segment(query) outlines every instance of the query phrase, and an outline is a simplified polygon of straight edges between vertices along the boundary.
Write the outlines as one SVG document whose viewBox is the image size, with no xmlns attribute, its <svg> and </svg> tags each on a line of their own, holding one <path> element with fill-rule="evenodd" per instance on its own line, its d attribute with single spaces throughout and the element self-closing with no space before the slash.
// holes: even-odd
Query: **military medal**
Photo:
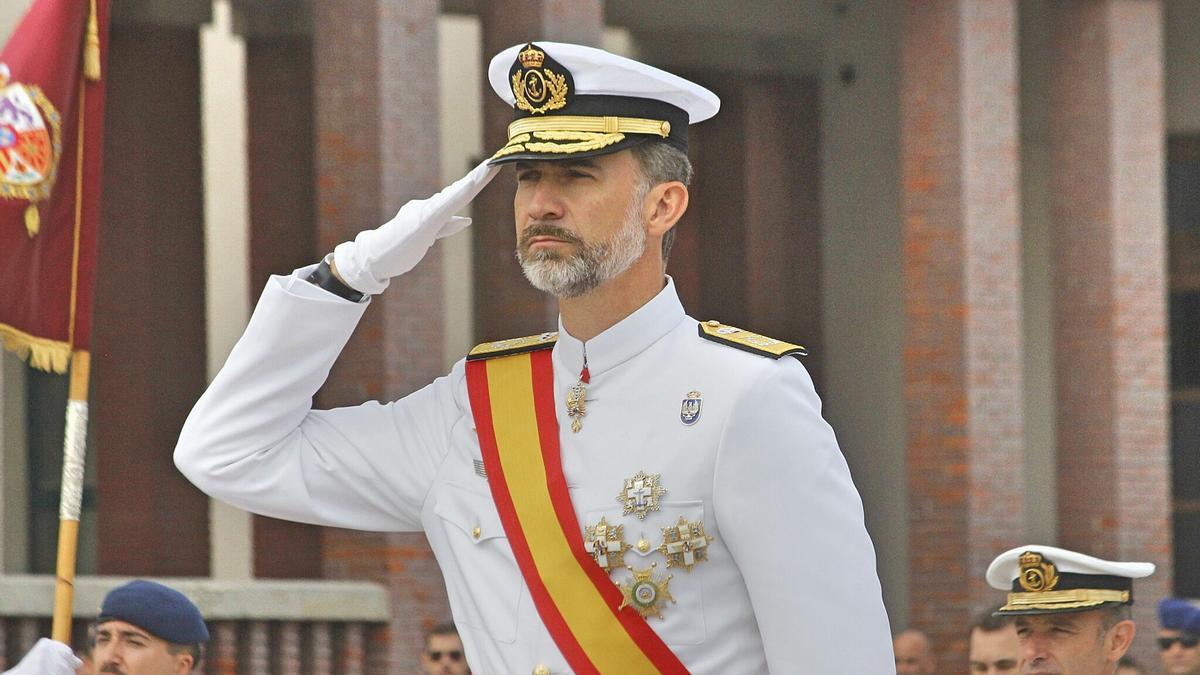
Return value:
<svg viewBox="0 0 1200 675">
<path fill-rule="evenodd" d="M 668 586 L 673 575 L 667 575 L 665 579 L 654 575 L 654 568 L 656 564 L 652 563 L 650 568 L 640 571 L 631 567 L 629 568 L 633 575 L 633 581 L 619 584 L 623 597 L 622 604 L 617 608 L 631 607 L 643 617 L 654 616 L 662 618 L 661 608 L 663 603 L 668 600 L 672 603 L 676 602 L 669 592 Z"/>
<path fill-rule="evenodd" d="M 660 510 L 660 497 L 668 492 L 659 485 L 660 474 L 649 475 L 640 470 L 634 477 L 624 480 L 624 487 L 616 498 L 624 507 L 623 515 L 633 514 L 638 518 L 644 520 L 649 510 Z"/>
<path fill-rule="evenodd" d="M 683 400 L 681 406 L 680 419 L 684 425 L 690 426 L 696 423 L 700 416 L 701 410 L 702 400 L 700 392 L 696 390 L 691 390 Z"/>
<path fill-rule="evenodd" d="M 582 427 L 582 419 L 586 413 L 586 386 L 590 380 L 590 374 L 587 367 L 586 359 L 578 382 L 567 391 L 566 405 L 568 414 L 572 421 L 571 427 L 573 433 L 578 433 Z"/>
<path fill-rule="evenodd" d="M 623 525 L 611 525 L 607 523 L 606 518 L 602 517 L 598 525 L 586 527 L 585 548 L 599 566 L 609 573 L 613 569 L 624 566 L 624 553 L 629 547 L 623 540 Z"/>
<path fill-rule="evenodd" d="M 713 537 L 705 534 L 703 521 L 690 522 L 681 516 L 677 525 L 663 529 L 663 543 L 657 550 L 667 557 L 667 567 L 683 567 L 689 572 L 696 563 L 707 560 L 707 545 L 713 541 Z"/>
</svg>

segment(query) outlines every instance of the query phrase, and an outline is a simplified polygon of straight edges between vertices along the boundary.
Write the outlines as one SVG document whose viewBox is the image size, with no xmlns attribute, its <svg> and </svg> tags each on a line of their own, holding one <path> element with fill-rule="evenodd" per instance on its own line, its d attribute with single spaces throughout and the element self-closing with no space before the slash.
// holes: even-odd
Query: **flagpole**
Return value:
<svg viewBox="0 0 1200 675">
<path fill-rule="evenodd" d="M 52 631 L 52 639 L 69 644 L 71 639 L 73 594 L 77 554 L 78 531 L 81 506 L 86 448 L 90 355 L 88 351 L 80 350 L 72 354 L 69 393 L 66 414 L 66 428 L 64 438 L 63 467 L 60 506 L 60 523 L 56 571 L 56 583 Z"/>
</svg>

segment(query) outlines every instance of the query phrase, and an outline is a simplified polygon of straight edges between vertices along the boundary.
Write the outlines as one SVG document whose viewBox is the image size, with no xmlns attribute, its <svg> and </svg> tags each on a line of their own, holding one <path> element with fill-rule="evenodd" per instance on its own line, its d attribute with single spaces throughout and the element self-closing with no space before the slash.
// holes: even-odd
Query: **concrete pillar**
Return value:
<svg viewBox="0 0 1200 675">
<path fill-rule="evenodd" d="M 907 422 L 910 624 L 927 631 L 943 649 L 942 668 L 965 670 L 966 626 L 976 611 L 996 602 L 999 595 L 985 584 L 984 573 L 993 556 L 1018 542 L 1023 534 L 1023 452 L 1019 176 L 1017 154 L 1016 3 L 1009 0 L 912 0 L 903 5 L 900 97 L 903 233 L 904 304 L 906 319 L 904 378 Z"/>
<path fill-rule="evenodd" d="M 365 228 L 372 228 L 391 218 L 407 199 L 427 196 L 440 189 L 437 71 L 437 16 L 440 3 L 433 0 L 351 0 L 313 3 L 313 91 L 317 238 L 312 260 Z M 395 399 L 428 383 L 442 372 L 441 256 L 436 246 L 415 270 L 398 279 L 373 304 L 317 399 L 322 407 Z M 397 672 L 417 662 L 422 628 L 449 615 L 442 580 L 422 534 L 373 534 L 327 530 L 324 542 L 324 568 L 330 578 L 369 578 L 385 584 L 391 592 L 393 613 L 385 639 L 388 647 L 378 672 Z"/>
<path fill-rule="evenodd" d="M 98 458 L 99 574 L 186 576 L 209 575 L 208 499 L 175 470 L 171 454 L 184 420 L 206 385 L 204 221 L 200 133 L 200 70 L 197 26 L 162 26 L 124 18 L 114 10 L 108 62 L 101 233 L 95 292 L 91 401 L 91 421 L 95 442 L 88 450 Z"/>
<path fill-rule="evenodd" d="M 908 529 L 906 484 L 895 477 L 905 474 L 905 405 L 903 395 L 904 302 L 902 290 L 899 124 L 899 63 L 901 6 L 891 0 L 866 0 L 842 5 L 830 16 L 829 45 L 821 77 L 821 167 L 823 338 L 827 348 L 815 354 L 824 374 L 823 411 L 835 430 L 864 503 L 867 526 L 875 545 L 885 603 L 894 627 L 902 628 L 908 617 Z"/>
<path fill-rule="evenodd" d="M 512 337 L 554 329 L 558 309 L 553 299 L 530 286 L 514 261 L 515 235 L 512 206 L 515 184 L 510 171 L 501 174 L 473 203 L 475 306 L 474 329 L 478 340 Z M 495 54 L 516 43 L 540 40 L 560 41 L 599 46 L 603 24 L 603 3 L 599 0 L 498 0 L 480 4 L 482 35 L 484 122 L 484 156 L 489 155 L 503 145 L 507 137 L 506 131 L 514 112 L 496 96 L 487 81 L 486 67 Z"/>
<path fill-rule="evenodd" d="M 1053 228 L 1058 451 L 1059 543 L 1109 559 L 1154 561 L 1159 567 L 1154 577 L 1136 584 L 1135 614 L 1141 627 L 1134 646 L 1139 660 L 1151 663 L 1155 600 L 1171 590 L 1172 570 L 1167 406 L 1165 272 L 1163 15 L 1161 3 L 1153 0 L 1049 3 L 1049 202 Z"/>
</svg>

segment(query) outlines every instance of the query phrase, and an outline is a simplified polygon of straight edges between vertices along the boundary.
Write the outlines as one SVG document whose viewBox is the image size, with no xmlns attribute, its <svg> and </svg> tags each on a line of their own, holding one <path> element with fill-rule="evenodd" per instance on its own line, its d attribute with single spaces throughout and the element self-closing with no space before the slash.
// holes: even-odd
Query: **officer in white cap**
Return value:
<svg viewBox="0 0 1200 675">
<path fill-rule="evenodd" d="M 183 428 L 174 459 L 186 476 L 211 495 L 260 514 L 326 525 L 385 531 L 424 530 L 443 571 L 451 607 L 473 671 L 493 673 L 640 672 L 749 673 L 883 673 L 893 669 L 890 634 L 860 500 L 807 372 L 797 359 L 804 348 L 714 321 L 688 318 L 665 268 L 675 225 L 688 206 L 687 127 L 715 115 L 720 101 L 704 87 L 641 63 L 583 46 L 538 41 L 514 46 L 492 59 L 488 80 L 515 112 L 505 145 L 463 179 L 428 200 L 409 202 L 393 220 L 338 246 L 321 264 L 270 279 L 245 334 Z M 530 283 L 559 299 L 559 331 L 484 343 L 434 384 L 397 401 L 324 411 L 310 408 L 315 394 L 373 296 L 417 263 L 434 241 L 468 225 L 455 216 L 504 165 L 514 165 L 517 257 Z"/>
<path fill-rule="evenodd" d="M 989 566 L 986 577 L 992 588 L 1009 591 L 1006 603 L 997 610 L 996 615 L 1013 617 L 1022 651 L 1021 673 L 1093 673 L 1107 675 L 1115 672 L 1118 662 L 1131 645 L 1136 629 L 1129 610 L 1133 602 L 1133 579 L 1148 577 L 1156 567 L 1148 562 L 1115 562 L 1060 548 L 1038 545 L 1026 545 L 1003 552 Z"/>
</svg>

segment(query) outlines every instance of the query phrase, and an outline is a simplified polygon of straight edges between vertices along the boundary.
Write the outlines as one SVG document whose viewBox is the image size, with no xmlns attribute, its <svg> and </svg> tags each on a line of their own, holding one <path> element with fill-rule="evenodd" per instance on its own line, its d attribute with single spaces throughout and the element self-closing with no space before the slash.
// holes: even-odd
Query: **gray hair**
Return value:
<svg viewBox="0 0 1200 675">
<path fill-rule="evenodd" d="M 643 182 L 643 192 L 648 192 L 649 188 L 660 183 L 677 181 L 689 186 L 693 176 L 693 169 L 690 160 L 685 152 L 664 142 L 650 141 L 635 145 L 630 149 L 638 163 Z M 676 229 L 673 227 L 662 236 L 662 254 L 664 267 L 666 265 L 675 237 Z"/>
</svg>

